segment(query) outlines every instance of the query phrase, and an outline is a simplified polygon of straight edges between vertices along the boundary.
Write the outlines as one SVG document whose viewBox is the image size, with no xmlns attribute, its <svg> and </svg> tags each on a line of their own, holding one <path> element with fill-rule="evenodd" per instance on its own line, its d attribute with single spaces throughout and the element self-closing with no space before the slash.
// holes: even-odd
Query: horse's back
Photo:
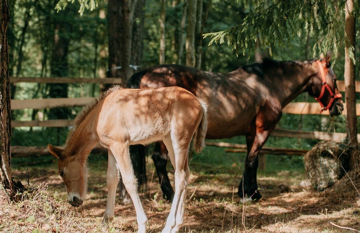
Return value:
<svg viewBox="0 0 360 233">
<path fill-rule="evenodd" d="M 174 86 L 172 87 L 149 89 L 140 90 L 138 89 L 123 89 L 116 91 L 105 98 L 99 117 L 97 129 L 101 135 L 114 135 L 112 137 L 121 137 L 116 140 L 127 140 L 132 144 L 145 144 L 159 140 L 166 135 L 177 126 L 184 127 L 194 127 L 192 121 L 197 122 L 202 115 L 202 107 L 200 101 L 191 93 L 183 88 Z"/>
</svg>

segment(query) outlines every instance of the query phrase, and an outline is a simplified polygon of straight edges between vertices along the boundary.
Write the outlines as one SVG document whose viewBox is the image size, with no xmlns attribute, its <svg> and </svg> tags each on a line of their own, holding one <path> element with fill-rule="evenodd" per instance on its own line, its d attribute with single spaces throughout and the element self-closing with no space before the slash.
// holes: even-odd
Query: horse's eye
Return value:
<svg viewBox="0 0 360 233">
<path fill-rule="evenodd" d="M 61 177 L 65 174 L 64 173 L 63 171 L 60 171 L 60 175 Z"/>
</svg>

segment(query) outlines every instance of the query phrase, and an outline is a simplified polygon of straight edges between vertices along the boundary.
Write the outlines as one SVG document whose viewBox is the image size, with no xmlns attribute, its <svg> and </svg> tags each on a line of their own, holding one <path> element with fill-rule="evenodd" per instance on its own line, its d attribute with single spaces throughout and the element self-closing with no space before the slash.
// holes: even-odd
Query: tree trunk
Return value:
<svg viewBox="0 0 360 233">
<path fill-rule="evenodd" d="M 193 67 L 195 66 L 195 36 L 196 20 L 196 16 L 197 0 L 188 0 L 188 12 L 187 21 L 186 42 L 186 66 Z"/>
<path fill-rule="evenodd" d="M 345 96 L 346 106 L 347 128 L 347 134 L 349 142 L 349 145 L 352 150 L 350 153 L 350 168 L 353 169 L 358 168 L 359 164 L 358 142 L 357 139 L 357 129 L 356 106 L 355 78 L 355 73 L 354 64 L 349 55 L 349 51 L 351 47 L 355 49 L 355 22 L 353 13 L 354 1 L 352 0 L 347 0 L 345 6 L 345 37 L 346 41 L 345 52 L 345 70 L 344 74 L 345 84 Z M 355 54 L 355 50 L 351 52 Z"/>
<path fill-rule="evenodd" d="M 196 68 L 201 69 L 202 51 L 202 35 L 203 27 L 202 29 L 203 23 L 202 24 L 203 5 L 203 0 L 197 0 L 196 26 L 196 35 L 195 33 L 196 38 L 195 43 L 196 41 L 196 47 L 195 51 L 196 51 L 195 55 L 196 59 Z"/>
<path fill-rule="evenodd" d="M 11 133 L 11 123 L 10 86 L 10 82 L 8 70 L 9 62 L 8 44 L 7 37 L 7 29 L 10 17 L 9 6 L 7 0 L 0 0 L 0 110 L 1 108 L 0 115 L 0 171 L 1 183 L 10 200 L 16 200 L 16 194 L 20 187 L 21 183 L 19 182 L 15 184 L 12 179 L 11 166 L 11 155 L 10 151 Z"/>
<path fill-rule="evenodd" d="M 54 25 L 54 34 L 53 41 L 54 41 L 51 58 L 51 66 L 50 70 L 51 74 L 51 77 L 68 77 L 68 56 L 69 46 L 71 34 L 73 30 L 72 25 L 67 22 L 66 18 L 76 16 L 76 6 L 73 4 L 71 4 L 66 11 L 59 11 L 59 16 L 55 18 Z M 68 98 L 68 84 L 48 84 L 49 88 L 49 98 Z M 70 108 L 55 108 L 49 110 L 48 115 L 48 119 L 68 119 L 70 115 Z"/>
<path fill-rule="evenodd" d="M 132 28 L 133 35 L 132 36 L 132 45 L 131 60 L 134 70 L 138 69 L 142 66 L 143 44 L 144 25 L 145 19 L 145 9 L 144 11 L 146 0 L 138 0 L 135 7 L 134 18 Z M 147 179 L 146 174 L 146 167 L 145 152 L 146 148 L 144 146 L 136 147 L 130 147 L 130 154 L 132 161 L 134 172 L 136 176 L 140 190 L 146 190 Z M 123 186 L 119 186 L 122 188 L 120 195 L 123 195 L 123 190 L 124 192 Z M 145 151 L 137 151 L 140 149 Z"/>
<path fill-rule="evenodd" d="M 109 56 L 107 77 L 121 77 L 121 72 L 120 67 L 122 63 L 121 48 L 121 44 L 122 42 L 121 37 L 123 30 L 121 19 L 121 5 L 120 1 L 116 0 L 109 0 L 108 3 L 108 16 L 107 14 L 108 20 L 108 46 Z M 107 88 L 111 85 L 107 85 L 106 84 Z"/>
<path fill-rule="evenodd" d="M 142 64 L 143 52 L 143 38 L 144 32 L 145 12 L 145 8 L 146 0 L 138 0 L 137 3 L 134 14 L 134 17 L 132 29 L 132 42 L 131 63 L 134 67 L 135 71 L 139 69 L 141 69 Z"/>
<path fill-rule="evenodd" d="M 7 31 L 8 42 L 9 50 L 9 64 L 8 69 L 9 77 L 12 77 L 15 64 L 16 64 L 15 53 L 15 48 L 16 38 L 14 29 L 15 25 L 15 22 L 14 17 L 10 17 L 10 19 Z M 11 83 L 10 86 L 11 99 L 13 99 L 15 96 L 16 83 Z M 10 1 L 9 10 L 10 12 L 14 12 L 16 0 L 12 0 L 14 1 Z"/>
<path fill-rule="evenodd" d="M 161 0 L 161 11 L 159 20 L 160 34 L 160 40 L 159 59 L 159 64 L 164 64 L 165 62 L 165 45 L 166 47 L 165 38 L 165 28 L 166 10 L 166 0 Z"/>
<path fill-rule="evenodd" d="M 187 9 L 187 2 L 188 1 L 184 0 L 183 5 L 183 9 L 181 25 L 180 37 L 179 41 L 178 54 L 178 64 L 180 65 L 182 64 L 183 56 L 184 47 L 185 43 L 186 35 L 186 27 Z"/>
</svg>

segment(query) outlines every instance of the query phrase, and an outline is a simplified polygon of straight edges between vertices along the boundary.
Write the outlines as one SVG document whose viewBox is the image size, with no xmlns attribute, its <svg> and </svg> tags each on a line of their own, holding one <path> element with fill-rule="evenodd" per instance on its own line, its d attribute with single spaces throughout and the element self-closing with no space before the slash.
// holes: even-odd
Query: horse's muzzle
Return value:
<svg viewBox="0 0 360 233">
<path fill-rule="evenodd" d="M 344 110 L 344 107 L 342 101 L 336 101 L 332 106 L 329 113 L 330 113 L 330 116 L 336 116 L 341 115 L 343 110 Z"/>
<path fill-rule="evenodd" d="M 79 197 L 74 196 L 72 201 L 69 201 L 70 204 L 75 207 L 79 207 L 81 204 L 82 206 L 83 200 L 78 198 Z"/>
</svg>

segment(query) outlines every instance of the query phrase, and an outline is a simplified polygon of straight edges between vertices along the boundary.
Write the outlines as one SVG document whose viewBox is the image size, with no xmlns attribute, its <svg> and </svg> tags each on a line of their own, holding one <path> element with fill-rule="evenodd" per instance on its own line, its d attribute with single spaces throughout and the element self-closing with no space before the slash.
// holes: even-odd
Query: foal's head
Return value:
<svg viewBox="0 0 360 233">
<path fill-rule="evenodd" d="M 309 94 L 314 97 L 318 101 L 322 108 L 321 112 L 328 109 L 331 116 L 341 115 L 344 108 L 343 103 L 341 98 L 342 96 L 339 91 L 336 84 L 336 76 L 334 72 L 330 67 L 330 53 L 328 53 L 325 59 L 315 61 L 316 68 L 317 72 L 313 77 L 311 81 L 312 85 L 309 89 Z"/>
<path fill-rule="evenodd" d="M 58 163 L 59 173 L 63 180 L 65 184 L 68 196 L 69 203 L 73 206 L 77 207 L 82 204 L 86 194 L 87 184 L 87 173 L 86 160 L 85 160 L 79 156 L 71 155 L 67 155 L 65 151 L 61 148 L 55 147 L 49 144 L 47 148 L 52 155 L 59 159 Z"/>
</svg>

